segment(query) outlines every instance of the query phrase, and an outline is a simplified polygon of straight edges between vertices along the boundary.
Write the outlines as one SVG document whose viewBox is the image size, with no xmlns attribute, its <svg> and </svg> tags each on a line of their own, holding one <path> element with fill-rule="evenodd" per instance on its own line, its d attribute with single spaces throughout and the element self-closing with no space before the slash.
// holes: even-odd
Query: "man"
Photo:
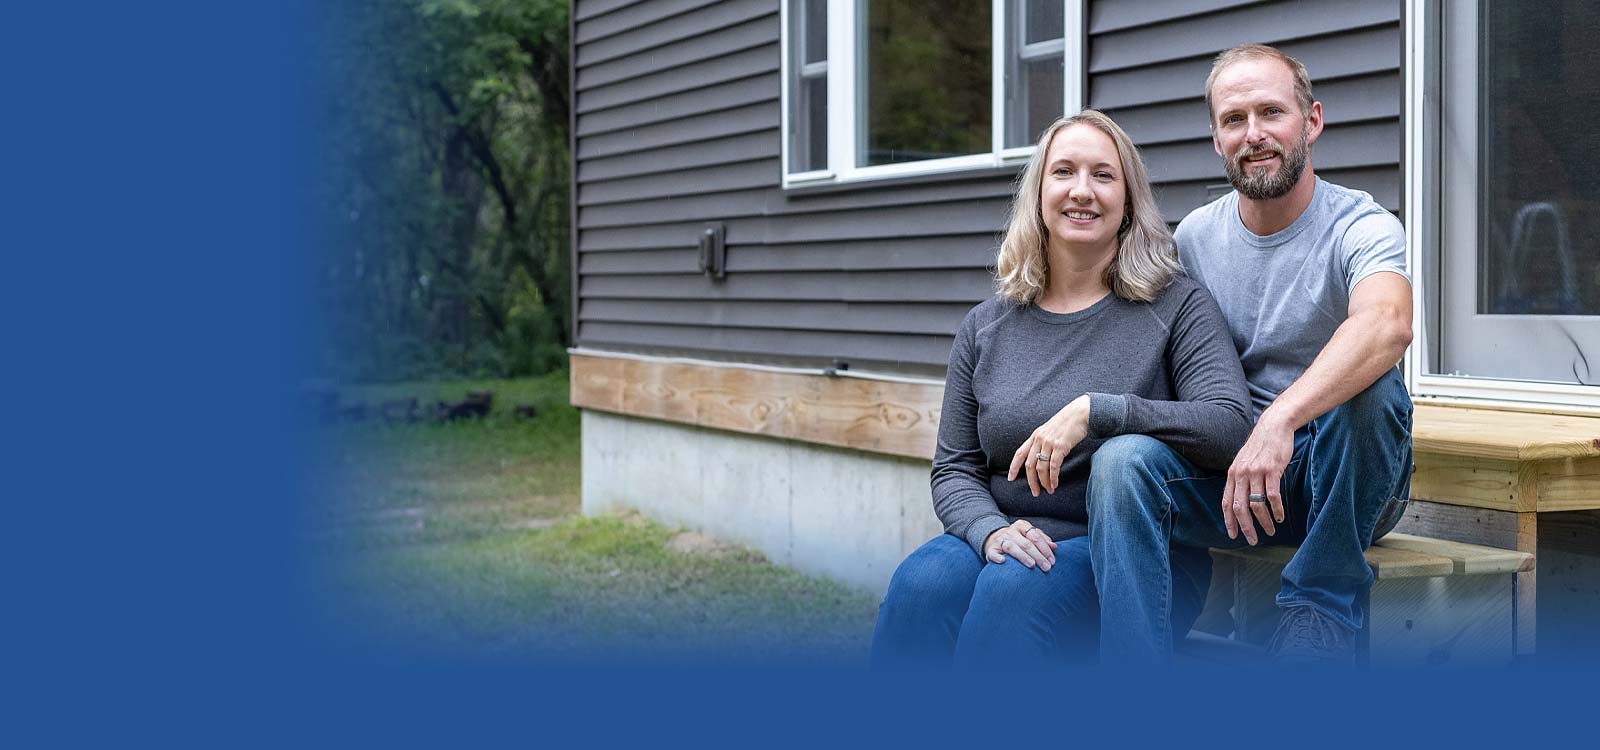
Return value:
<svg viewBox="0 0 1600 750">
<path fill-rule="evenodd" d="M 1203 548 L 1265 544 L 1300 545 L 1285 569 L 1277 601 L 1282 617 L 1268 649 L 1278 662 L 1352 663 L 1372 574 L 1362 552 L 1398 522 L 1409 494 L 1411 404 L 1396 366 L 1411 340 L 1412 292 L 1406 271 L 1403 228 L 1367 194 L 1319 180 L 1312 166 L 1312 146 L 1323 131 L 1323 114 L 1302 64 L 1272 47 L 1245 44 L 1218 55 L 1205 87 L 1213 142 L 1236 191 L 1192 212 L 1176 230 L 1180 256 L 1187 272 L 1216 296 L 1240 355 L 1257 415 L 1254 429 L 1225 476 L 1197 469 L 1157 440 L 1132 438 L 1111 440 L 1095 455 L 1088 493 L 1092 562 L 1101 599 L 1101 651 L 1105 662 L 1160 663 L 1172 654 L 1171 598 L 1206 585 L 1209 576 L 1191 562 L 1175 583 L 1168 560 L 1203 560 Z"/>
</svg>

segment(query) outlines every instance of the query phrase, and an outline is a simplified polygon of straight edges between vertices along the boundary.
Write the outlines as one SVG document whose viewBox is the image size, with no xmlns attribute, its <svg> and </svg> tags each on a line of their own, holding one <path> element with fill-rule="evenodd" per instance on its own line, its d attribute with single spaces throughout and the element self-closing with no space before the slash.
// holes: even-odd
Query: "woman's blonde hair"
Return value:
<svg viewBox="0 0 1600 750">
<path fill-rule="evenodd" d="M 1105 272 L 1105 283 L 1118 297 L 1137 302 L 1152 302 L 1181 270 L 1173 237 L 1159 214 L 1139 152 L 1127 134 L 1104 113 L 1087 108 L 1076 115 L 1060 119 L 1045 130 L 1017 183 L 1009 224 L 996 259 L 998 294 L 1017 303 L 1034 303 L 1048 286 L 1047 231 L 1041 212 L 1041 183 L 1051 141 L 1059 131 L 1076 124 L 1088 124 L 1107 134 L 1116 146 L 1126 189 L 1124 218 L 1114 259 Z"/>
</svg>

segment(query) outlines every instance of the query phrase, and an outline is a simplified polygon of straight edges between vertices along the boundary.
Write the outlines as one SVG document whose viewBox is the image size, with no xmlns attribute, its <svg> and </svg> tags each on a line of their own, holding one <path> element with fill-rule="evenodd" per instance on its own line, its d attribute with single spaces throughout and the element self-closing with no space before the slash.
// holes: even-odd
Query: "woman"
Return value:
<svg viewBox="0 0 1600 750">
<path fill-rule="evenodd" d="M 932 500 L 947 532 L 922 546 L 897 568 L 879 613 L 872 649 L 873 663 L 1004 664 L 1009 657 L 1056 660 L 1093 652 L 1098 610 L 1086 532 L 1085 494 L 1093 452 L 1104 441 L 1120 434 L 1144 434 L 1164 441 L 1200 467 L 1225 469 L 1251 429 L 1244 377 L 1219 310 L 1202 288 L 1181 274 L 1172 237 L 1157 210 L 1140 156 L 1127 135 L 1103 113 L 1087 110 L 1047 128 L 1018 183 L 1008 228 L 997 258 L 998 294 L 966 315 L 952 348 L 932 474 Z M 1174 556 L 1173 628 L 1185 633 L 1199 612 L 1209 580 L 1209 558 Z"/>
</svg>

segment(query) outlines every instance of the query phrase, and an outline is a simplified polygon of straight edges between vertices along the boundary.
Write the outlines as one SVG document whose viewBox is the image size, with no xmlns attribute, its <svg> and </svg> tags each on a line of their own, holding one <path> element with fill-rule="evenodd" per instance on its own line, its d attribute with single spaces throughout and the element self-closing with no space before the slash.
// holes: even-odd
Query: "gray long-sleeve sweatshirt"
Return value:
<svg viewBox="0 0 1600 750">
<path fill-rule="evenodd" d="M 1023 517 L 1057 540 L 1086 534 L 1086 489 L 1092 453 L 1105 439 L 1122 434 L 1144 434 L 1160 439 L 1197 466 L 1225 470 L 1253 428 L 1249 397 L 1239 360 L 1218 307 L 1202 287 L 1182 275 L 1151 304 L 1130 302 L 1110 294 L 1085 310 L 1062 315 L 995 297 L 975 307 L 963 320 L 952 347 L 931 477 L 934 508 L 948 533 L 966 540 L 980 556 L 988 534 Z M 1032 498 L 1024 475 L 1010 482 L 1005 477 L 1015 451 L 1032 432 L 1074 399 L 1087 392 L 1091 401 L 1088 438 L 1072 449 L 1062 466 L 1058 491 Z"/>
</svg>

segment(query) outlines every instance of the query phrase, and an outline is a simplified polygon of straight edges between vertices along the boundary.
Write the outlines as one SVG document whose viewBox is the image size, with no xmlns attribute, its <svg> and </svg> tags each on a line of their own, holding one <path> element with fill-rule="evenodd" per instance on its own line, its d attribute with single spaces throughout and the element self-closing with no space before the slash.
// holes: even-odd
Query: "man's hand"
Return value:
<svg viewBox="0 0 1600 750">
<path fill-rule="evenodd" d="M 1229 538 L 1234 540 L 1241 531 L 1251 546 L 1259 542 L 1253 519 L 1259 523 L 1268 536 L 1276 534 L 1275 522 L 1282 523 L 1285 518 L 1280 489 L 1280 480 L 1293 454 L 1294 429 L 1271 418 L 1268 413 L 1264 413 L 1229 469 L 1221 503 L 1221 509 Z M 1250 495 L 1265 496 L 1267 502 L 1250 502 Z"/>
<path fill-rule="evenodd" d="M 1008 471 L 1008 481 L 1014 481 L 1020 470 L 1025 471 L 1032 496 L 1037 497 L 1042 489 L 1052 495 L 1059 486 L 1060 469 L 1069 452 L 1087 436 L 1090 399 L 1086 394 L 1075 399 L 1034 432 L 1015 452 Z"/>
<path fill-rule="evenodd" d="M 1055 563 L 1055 551 L 1058 545 L 1044 532 L 1025 520 L 1019 519 L 1009 526 L 1001 528 L 990 534 L 983 545 L 985 558 L 991 563 L 1004 564 L 1007 553 L 1029 568 L 1038 567 L 1044 572 L 1048 572 Z"/>
</svg>

